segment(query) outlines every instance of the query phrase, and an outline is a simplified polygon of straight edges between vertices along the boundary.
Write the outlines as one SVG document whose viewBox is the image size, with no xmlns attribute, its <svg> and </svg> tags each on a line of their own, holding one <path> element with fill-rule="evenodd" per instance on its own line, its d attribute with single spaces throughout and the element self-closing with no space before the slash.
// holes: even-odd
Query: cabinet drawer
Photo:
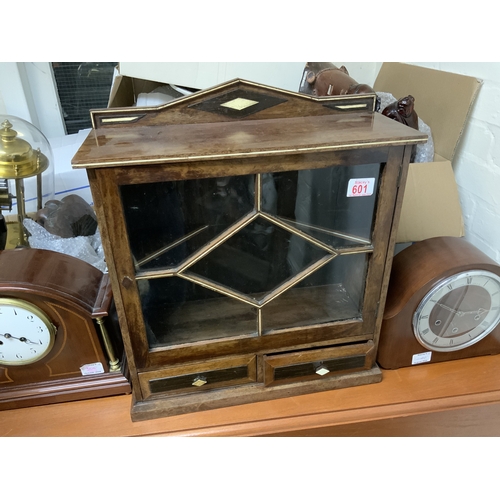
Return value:
<svg viewBox="0 0 500 500">
<path fill-rule="evenodd" d="M 139 374 L 139 378 L 144 397 L 150 397 L 158 394 L 173 393 L 171 394 L 194 392 L 255 382 L 257 370 L 256 355 L 226 358 L 205 362 L 182 365 Z"/>
<path fill-rule="evenodd" d="M 372 369 L 375 359 L 374 342 L 370 341 L 365 343 L 348 346 L 342 346 L 309 350 L 297 352 L 264 356 L 264 381 L 266 386 L 271 386 L 295 382 L 307 381 L 325 378 L 351 372 Z"/>
</svg>

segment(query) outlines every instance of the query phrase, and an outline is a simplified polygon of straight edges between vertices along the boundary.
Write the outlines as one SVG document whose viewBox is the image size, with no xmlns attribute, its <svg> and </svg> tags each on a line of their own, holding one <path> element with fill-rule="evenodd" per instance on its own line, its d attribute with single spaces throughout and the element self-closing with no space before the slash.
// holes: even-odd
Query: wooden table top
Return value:
<svg viewBox="0 0 500 500">
<path fill-rule="evenodd" d="M 14 410 L 0 411 L 0 436 L 85 436 L 99 437 L 108 436 L 259 436 L 292 433 L 298 435 L 312 429 L 321 435 L 321 429 L 395 418 L 458 410 L 500 403 L 500 355 L 418 366 L 391 371 L 383 370 L 383 379 L 380 383 L 219 409 L 132 423 L 130 418 L 131 396 L 127 395 Z"/>
</svg>

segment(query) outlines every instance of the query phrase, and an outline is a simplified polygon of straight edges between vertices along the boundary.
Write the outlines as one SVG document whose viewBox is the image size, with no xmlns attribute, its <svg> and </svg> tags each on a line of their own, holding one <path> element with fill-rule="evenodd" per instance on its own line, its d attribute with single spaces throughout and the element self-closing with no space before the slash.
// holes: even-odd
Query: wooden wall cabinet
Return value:
<svg viewBox="0 0 500 500">
<path fill-rule="evenodd" d="M 381 372 L 375 362 L 379 332 L 411 147 L 427 137 L 375 112 L 376 95 L 341 96 L 316 98 L 240 80 L 235 80 L 155 108 L 127 108 L 92 111 L 93 129 L 73 160 L 73 167 L 87 169 L 103 241 L 133 385 L 132 420 L 140 420 L 381 381 Z"/>
</svg>

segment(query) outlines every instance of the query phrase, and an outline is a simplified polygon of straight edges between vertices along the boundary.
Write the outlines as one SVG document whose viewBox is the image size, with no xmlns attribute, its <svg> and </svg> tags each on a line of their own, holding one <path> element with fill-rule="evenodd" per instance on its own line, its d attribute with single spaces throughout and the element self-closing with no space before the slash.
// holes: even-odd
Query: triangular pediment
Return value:
<svg viewBox="0 0 500 500">
<path fill-rule="evenodd" d="M 156 107 L 140 107 L 112 108 L 91 111 L 93 127 L 98 128 L 112 126 L 125 126 L 138 123 L 149 126 L 154 125 L 209 123 L 229 121 L 291 118 L 303 116 L 320 116 L 334 113 L 357 112 L 374 112 L 376 100 L 376 94 L 365 94 L 345 96 L 317 97 L 276 88 L 240 79 L 235 79 L 225 83 L 203 90 Z"/>
</svg>

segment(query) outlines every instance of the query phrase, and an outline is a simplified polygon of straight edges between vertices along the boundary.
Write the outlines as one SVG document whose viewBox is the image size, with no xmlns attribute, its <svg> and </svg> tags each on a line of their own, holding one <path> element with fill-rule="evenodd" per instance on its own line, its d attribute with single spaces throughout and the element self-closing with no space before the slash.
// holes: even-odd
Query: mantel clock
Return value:
<svg viewBox="0 0 500 500">
<path fill-rule="evenodd" d="M 459 359 L 475 356 L 500 353 L 500 266 L 464 238 L 453 237 L 438 237 L 418 242 L 400 252 L 394 258 L 386 306 L 382 326 L 378 356 L 378 362 L 384 368 L 399 368 L 414 365 Z"/>
<path fill-rule="evenodd" d="M 376 94 L 318 98 L 237 79 L 154 108 L 114 108 L 92 111 L 93 129 L 73 160 L 73 168 L 86 168 L 101 232 L 133 385 L 132 420 L 139 420 L 381 381 L 381 372 L 375 362 L 379 330 L 411 147 L 427 140 L 425 135 L 375 113 Z"/>
<path fill-rule="evenodd" d="M 131 392 L 117 321 L 114 317 L 111 287 L 108 275 L 82 260 L 60 253 L 47 250 L 27 248 L 18 248 L 0 251 L 0 410 L 10 409 L 127 393 Z"/>
</svg>

